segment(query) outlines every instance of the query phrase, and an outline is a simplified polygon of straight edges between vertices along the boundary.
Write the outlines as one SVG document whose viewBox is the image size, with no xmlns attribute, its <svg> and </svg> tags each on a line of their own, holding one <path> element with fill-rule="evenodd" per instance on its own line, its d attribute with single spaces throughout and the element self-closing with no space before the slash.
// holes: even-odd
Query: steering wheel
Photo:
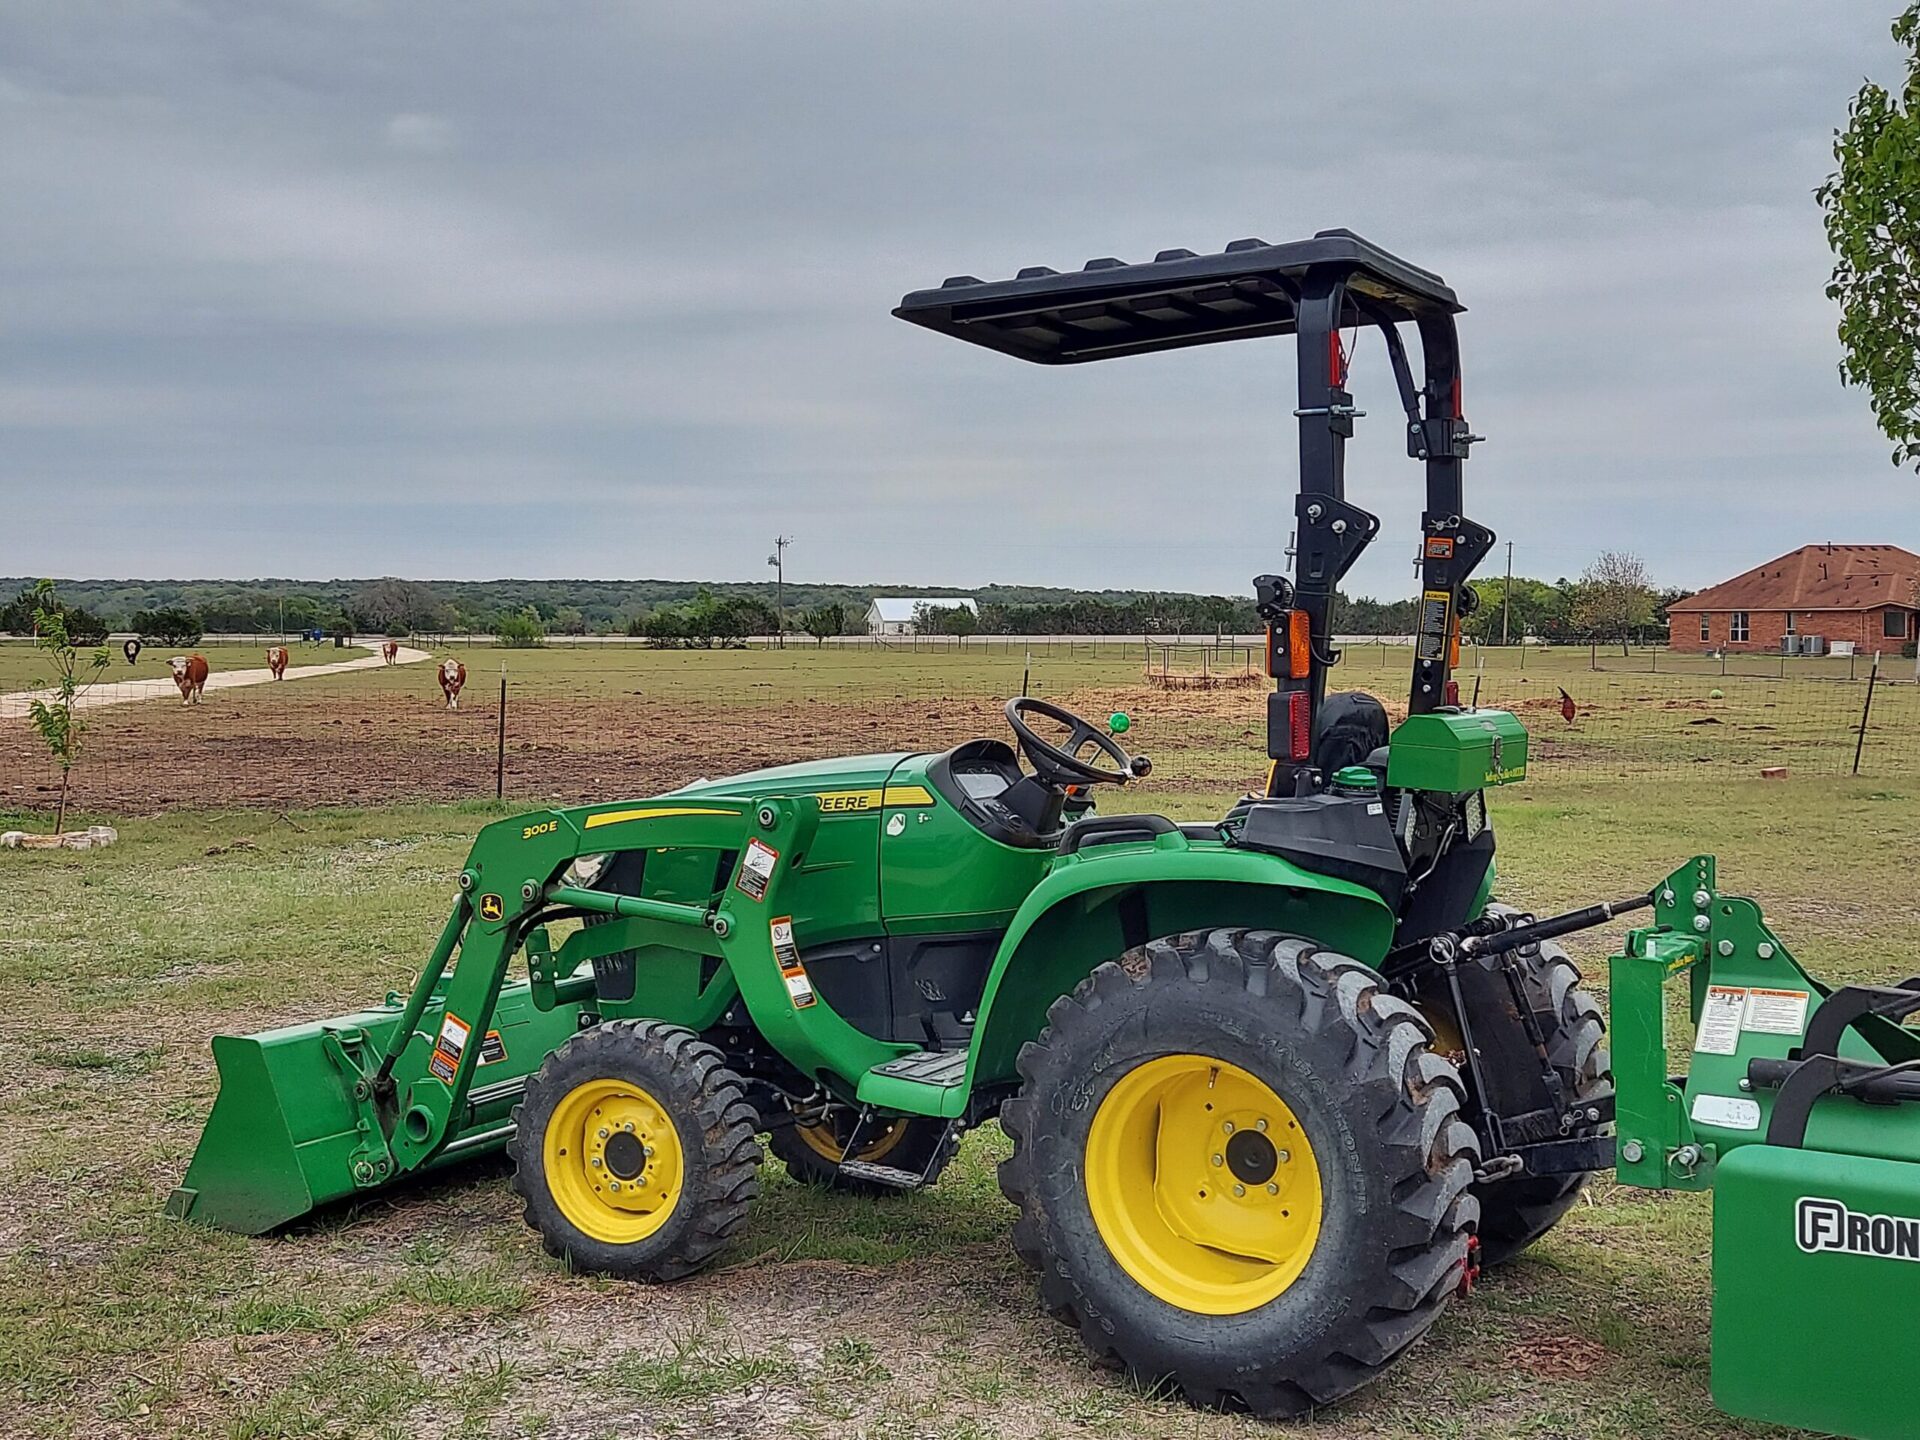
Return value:
<svg viewBox="0 0 1920 1440">
<path fill-rule="evenodd" d="M 1152 767 L 1146 757 L 1130 757 L 1105 729 L 1059 706 L 1031 697 L 1015 697 L 1006 703 L 1005 716 L 1029 762 L 1041 779 L 1060 785 L 1105 783 L 1120 784 L 1149 773 Z M 1044 717 L 1070 728 L 1064 746 L 1039 737 L 1024 718 L 1029 714 Z M 1105 769 L 1078 754 L 1089 742 L 1115 762 L 1117 768 Z"/>
</svg>

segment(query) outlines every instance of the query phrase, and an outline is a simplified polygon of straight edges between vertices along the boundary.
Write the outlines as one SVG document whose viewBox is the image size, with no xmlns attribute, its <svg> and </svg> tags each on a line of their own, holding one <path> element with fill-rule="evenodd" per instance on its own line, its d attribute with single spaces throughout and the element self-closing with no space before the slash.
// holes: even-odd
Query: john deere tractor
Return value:
<svg viewBox="0 0 1920 1440">
<path fill-rule="evenodd" d="M 1470 574 L 1495 537 L 1463 512 L 1461 471 L 1475 437 L 1463 417 L 1453 292 L 1438 278 L 1340 230 L 1282 246 L 1255 242 L 986 282 L 963 276 L 903 299 L 900 318 L 1021 359 L 1067 365 L 1237 339 L 1296 337 L 1300 476 L 1295 573 L 1255 580 L 1271 670 L 1265 786 L 1205 824 L 1097 810 L 1093 800 L 1148 773 L 1116 726 L 1025 696 L 1004 709 L 1014 744 L 985 736 L 944 751 L 823 759 L 692 784 L 655 798 L 532 813 L 485 827 L 458 877 L 458 899 L 414 988 L 362 1013 L 213 1043 L 222 1089 L 172 1212 L 251 1234 L 477 1153 L 506 1148 L 527 1218 L 552 1253 L 585 1270 L 670 1282 L 708 1263 L 747 1220 L 765 1144 L 797 1179 L 856 1192 L 912 1191 L 937 1181 L 965 1131 L 997 1117 L 1014 1147 L 1000 1169 L 1018 1253 L 1036 1271 L 1043 1305 L 1103 1356 L 1203 1403 L 1294 1415 L 1362 1387 L 1425 1333 L 1481 1267 L 1511 1258 L 1556 1223 L 1592 1170 L 1679 1189 L 1706 1185 L 1720 1152 L 1756 1138 L 1815 992 L 1745 901 L 1721 901 L 1705 859 L 1643 896 L 1539 921 L 1498 904 L 1486 791 L 1525 776 L 1529 740 L 1510 713 L 1461 707 L 1453 679 Z M 1420 623 L 1403 721 L 1370 695 L 1328 693 L 1334 588 L 1380 525 L 1345 496 L 1342 453 L 1357 420 L 1340 333 L 1370 328 L 1383 337 L 1411 456 L 1425 466 Z M 1712 1069 L 1723 1103 L 1706 1107 L 1666 1077 L 1661 982 L 1693 970 L 1699 1016 L 1714 965 L 1750 968 L 1783 992 L 1771 1031 L 1734 1026 Z M 1615 1017 L 1633 1016 L 1632 1125 L 1619 1138 L 1599 1009 L 1554 937 L 1650 905 L 1658 915 L 1616 965 Z M 1848 1065 L 1894 1067 L 1918 1046 L 1879 1021 L 1872 1043 L 1847 1033 Z M 1749 1053 L 1773 1064 L 1751 1098 L 1731 1085 Z M 1401 328 L 1419 339 L 1417 376 Z"/>
</svg>

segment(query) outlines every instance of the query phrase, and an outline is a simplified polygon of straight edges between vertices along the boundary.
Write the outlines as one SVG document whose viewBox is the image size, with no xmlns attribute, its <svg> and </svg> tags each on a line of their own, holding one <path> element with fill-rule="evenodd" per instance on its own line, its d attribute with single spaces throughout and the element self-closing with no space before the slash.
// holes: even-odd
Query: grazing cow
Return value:
<svg viewBox="0 0 1920 1440">
<path fill-rule="evenodd" d="M 173 678 L 183 697 L 183 705 L 199 704 L 209 673 L 208 661 L 201 655 L 196 653 L 189 657 L 175 656 L 167 661 Z"/>
<path fill-rule="evenodd" d="M 277 681 L 282 680 L 289 663 L 289 651 L 283 646 L 268 647 L 266 653 L 267 663 L 273 679 Z"/>
<path fill-rule="evenodd" d="M 391 665 L 397 663 L 397 658 L 399 646 L 397 641 L 389 640 L 382 643 L 380 650 L 381 657 L 385 663 Z"/>
<path fill-rule="evenodd" d="M 466 679 L 466 670 L 464 664 L 449 658 L 438 667 L 438 680 L 449 710 L 457 710 L 458 697 Z"/>
</svg>

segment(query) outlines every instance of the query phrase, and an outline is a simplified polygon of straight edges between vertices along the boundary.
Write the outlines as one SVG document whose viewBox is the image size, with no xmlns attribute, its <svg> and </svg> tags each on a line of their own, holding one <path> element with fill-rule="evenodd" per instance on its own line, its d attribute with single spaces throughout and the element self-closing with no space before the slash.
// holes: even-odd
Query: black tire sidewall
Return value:
<svg viewBox="0 0 1920 1440">
<path fill-rule="evenodd" d="M 1151 1352 L 1166 1372 L 1230 1385 L 1248 1355 L 1259 1355 L 1263 1371 L 1323 1360 L 1329 1338 L 1358 1318 L 1384 1282 L 1390 1244 L 1372 1218 L 1392 1216 L 1393 1164 L 1368 1113 L 1391 1109 L 1391 1082 L 1356 1080 L 1350 1070 L 1352 1033 L 1329 998 L 1336 1024 L 1312 1029 L 1297 1026 L 1295 1011 L 1278 997 L 1252 995 L 1242 985 L 1156 977 L 1087 1013 L 1097 1022 L 1055 1053 L 1050 1084 L 1035 1085 L 1032 1125 L 1034 1197 L 1046 1217 L 1048 1250 L 1073 1258 L 1082 1332 L 1090 1345 L 1132 1357 Z M 1202 1315 L 1159 1300 L 1113 1258 L 1092 1216 L 1084 1181 L 1087 1137 L 1099 1105 L 1126 1074 L 1155 1057 L 1193 1053 L 1233 1064 L 1268 1083 L 1299 1119 L 1321 1173 L 1323 1213 L 1315 1251 L 1300 1277 L 1273 1301 L 1236 1315 Z M 1085 1068 L 1068 1072 L 1068 1053 L 1090 1059 Z"/>
<path fill-rule="evenodd" d="M 515 1165 L 515 1187 L 526 1202 L 528 1220 L 544 1235 L 550 1249 L 577 1267 L 596 1272 L 645 1275 L 657 1265 L 693 1251 L 712 1221 L 711 1207 L 729 1202 L 734 1186 L 726 1182 L 730 1156 L 713 1142 L 715 1100 L 723 1113 L 730 1098 L 715 1082 L 714 1073 L 731 1080 L 731 1074 L 712 1062 L 719 1054 L 689 1031 L 649 1022 L 604 1022 L 578 1034 L 550 1055 L 528 1085 L 525 1099 L 515 1113 L 517 1129 L 508 1150 Z M 671 1215 L 657 1231 L 631 1244 L 613 1244 L 584 1233 L 568 1218 L 551 1191 L 545 1168 L 545 1138 L 556 1108 L 579 1085 L 598 1079 L 619 1079 L 644 1091 L 659 1104 L 674 1126 L 682 1157 L 682 1184 Z"/>
</svg>

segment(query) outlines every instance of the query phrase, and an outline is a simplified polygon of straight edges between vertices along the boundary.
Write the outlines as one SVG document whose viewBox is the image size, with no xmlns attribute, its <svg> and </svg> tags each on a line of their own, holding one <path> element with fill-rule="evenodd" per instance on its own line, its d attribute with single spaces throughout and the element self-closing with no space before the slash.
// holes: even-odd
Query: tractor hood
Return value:
<svg viewBox="0 0 1920 1440">
<path fill-rule="evenodd" d="M 699 780 L 668 793 L 676 795 L 774 796 L 883 787 L 900 763 L 912 757 L 912 752 L 892 752 L 869 755 L 835 757 L 759 769 L 724 777 Z"/>
</svg>

